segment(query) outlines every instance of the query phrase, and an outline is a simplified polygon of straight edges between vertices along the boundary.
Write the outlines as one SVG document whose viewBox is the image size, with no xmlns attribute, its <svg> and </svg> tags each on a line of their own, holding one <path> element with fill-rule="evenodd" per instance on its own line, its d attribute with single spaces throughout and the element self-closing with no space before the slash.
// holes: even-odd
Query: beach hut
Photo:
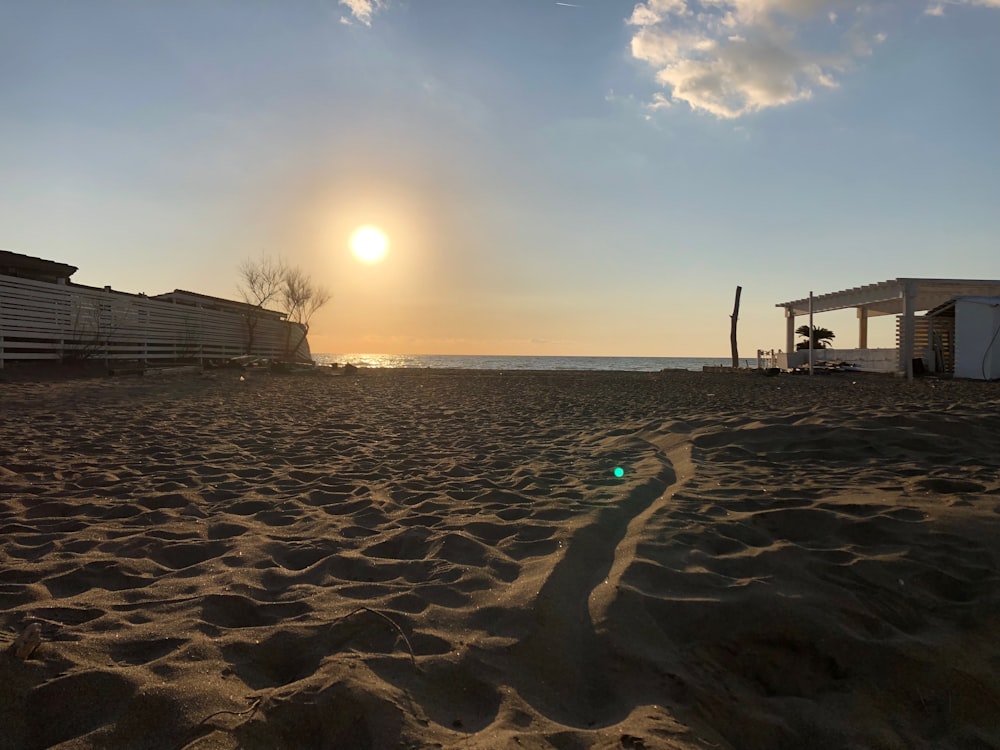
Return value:
<svg viewBox="0 0 1000 750">
<path fill-rule="evenodd" d="M 888 370 L 913 378 L 916 360 L 918 369 L 935 370 L 939 358 L 935 351 L 935 338 L 931 331 L 933 316 L 916 316 L 917 312 L 931 311 L 957 298 L 1000 298 L 1000 280 L 973 280 L 917 278 L 898 278 L 872 284 L 775 304 L 786 312 L 786 353 L 780 366 L 790 367 L 802 364 L 799 360 L 809 356 L 795 351 L 796 317 L 855 307 L 858 319 L 858 347 L 854 349 L 819 350 L 825 357 L 856 361 L 862 369 Z M 897 347 L 893 349 L 868 349 L 868 319 L 879 315 L 897 315 Z M 969 321 L 983 319 L 983 323 L 969 324 L 965 335 L 977 336 L 986 330 L 986 313 L 969 307 L 967 315 Z M 976 346 L 966 342 L 966 351 L 975 352 Z M 955 353 L 958 351 L 958 329 L 956 325 Z M 956 376 L 970 377 L 959 373 L 956 358 Z M 994 341 L 992 352 L 1000 345 Z"/>
<path fill-rule="evenodd" d="M 933 331 L 951 331 L 954 343 L 951 367 L 946 367 L 954 373 L 955 377 L 982 380 L 1000 380 L 1000 296 L 967 296 L 954 298 L 927 313 Z"/>
</svg>

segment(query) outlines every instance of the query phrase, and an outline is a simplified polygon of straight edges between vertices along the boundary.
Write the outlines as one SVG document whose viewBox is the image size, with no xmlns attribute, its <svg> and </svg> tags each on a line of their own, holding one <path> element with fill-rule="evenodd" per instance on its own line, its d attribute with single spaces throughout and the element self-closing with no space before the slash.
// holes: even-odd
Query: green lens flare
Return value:
<svg viewBox="0 0 1000 750">
<path fill-rule="evenodd" d="M 620 478 L 623 477 L 624 473 L 625 473 L 623 468 L 621 467 L 615 467 L 613 471 L 613 473 L 616 478 Z"/>
</svg>

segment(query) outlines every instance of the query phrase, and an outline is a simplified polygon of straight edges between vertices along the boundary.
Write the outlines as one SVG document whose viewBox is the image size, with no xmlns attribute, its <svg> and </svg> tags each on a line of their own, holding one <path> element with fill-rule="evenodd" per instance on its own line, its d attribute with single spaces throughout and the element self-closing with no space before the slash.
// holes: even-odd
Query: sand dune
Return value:
<svg viewBox="0 0 1000 750">
<path fill-rule="evenodd" d="M 0 382 L 0 649 L 32 623 L 41 624 L 43 643 L 27 660 L 0 653 L 0 748 L 768 748 L 1000 748 L 1000 392 L 996 384 L 899 380 L 853 375 L 769 378 L 698 374 L 375 371 L 338 379 L 218 372 L 212 377 Z"/>
</svg>

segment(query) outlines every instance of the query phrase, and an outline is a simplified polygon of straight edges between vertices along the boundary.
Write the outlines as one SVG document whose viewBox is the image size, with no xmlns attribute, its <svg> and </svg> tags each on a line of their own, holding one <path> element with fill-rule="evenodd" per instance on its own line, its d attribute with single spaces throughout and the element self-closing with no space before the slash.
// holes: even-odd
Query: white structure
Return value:
<svg viewBox="0 0 1000 750">
<path fill-rule="evenodd" d="M 939 357 L 935 349 L 935 334 L 928 326 L 933 326 L 933 318 L 917 320 L 916 313 L 940 307 L 957 297 L 1000 297 L 1000 280 L 978 280 L 899 278 L 841 291 L 809 297 L 775 305 L 785 310 L 786 322 L 786 349 L 789 362 L 798 354 L 795 350 L 795 317 L 855 307 L 858 315 L 858 350 L 867 350 L 867 324 L 870 317 L 882 315 L 898 315 L 898 342 L 895 371 L 912 379 L 914 372 L 914 359 L 919 358 L 927 368 L 934 370 Z M 814 355 L 824 351 L 826 356 L 847 359 L 837 350 L 814 350 Z M 915 343 L 919 335 L 925 345 L 919 351 Z M 967 343 L 967 350 L 972 351 L 976 348 Z M 981 335 L 978 326 L 975 335 Z M 977 316 L 974 312 L 970 320 Z M 988 341 L 983 344 L 983 351 Z"/>
<path fill-rule="evenodd" d="M 223 360 L 248 353 L 263 356 L 311 360 L 304 326 L 285 320 L 284 312 L 265 310 L 240 302 L 216 298 L 180 290 L 156 298 L 74 284 L 69 279 L 76 267 L 0 250 L 0 369 L 9 361 L 94 359 L 100 361 L 125 360 L 152 362 Z"/>
<path fill-rule="evenodd" d="M 946 321 L 944 327 L 954 327 L 954 377 L 984 380 L 1000 380 L 1000 296 L 990 297 L 970 296 L 955 298 L 927 314 L 935 320 Z"/>
</svg>

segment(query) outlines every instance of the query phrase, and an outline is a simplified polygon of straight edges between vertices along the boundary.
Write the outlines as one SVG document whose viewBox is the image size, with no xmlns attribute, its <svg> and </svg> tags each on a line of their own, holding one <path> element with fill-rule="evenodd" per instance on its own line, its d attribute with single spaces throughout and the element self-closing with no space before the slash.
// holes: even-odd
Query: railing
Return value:
<svg viewBox="0 0 1000 750">
<path fill-rule="evenodd" d="M 248 353 L 269 357 L 281 357 L 294 347 L 296 358 L 310 358 L 309 347 L 301 325 L 268 317 L 254 318 L 239 310 L 212 310 L 104 289 L 49 283 L 0 275 L 0 369 L 6 360 L 71 360 L 75 359 L 161 361 L 221 360 Z"/>
<path fill-rule="evenodd" d="M 766 370 L 780 367 L 778 356 L 779 352 L 773 349 L 769 350 L 763 350 L 757 349 L 757 370 Z"/>
</svg>

